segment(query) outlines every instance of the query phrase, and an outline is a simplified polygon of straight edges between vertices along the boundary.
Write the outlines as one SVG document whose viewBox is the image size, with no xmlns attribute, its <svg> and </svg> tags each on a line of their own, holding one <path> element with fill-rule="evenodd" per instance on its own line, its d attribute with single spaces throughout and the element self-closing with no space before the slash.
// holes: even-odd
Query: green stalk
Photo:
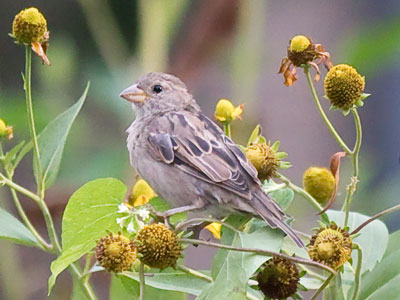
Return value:
<svg viewBox="0 0 400 300">
<path fill-rule="evenodd" d="M 310 87 L 312 93 L 313 99 L 322 117 L 322 118 L 337 141 L 347 154 L 351 155 L 353 153 L 343 140 L 336 130 L 333 125 L 328 118 L 323 109 L 315 89 L 311 75 L 309 70 L 309 66 L 304 67 L 304 69 L 306 75 L 309 87 Z"/>
<path fill-rule="evenodd" d="M 226 136 L 229 136 L 227 137 L 231 138 L 231 127 L 230 122 L 224 122 L 223 125 L 223 130 Z"/>
<path fill-rule="evenodd" d="M 19 214 L 25 225 L 33 235 L 41 246 L 43 250 L 47 252 L 51 252 L 52 250 L 52 245 L 47 243 L 44 239 L 37 231 L 33 225 L 30 221 L 23 208 L 20 201 L 15 189 L 14 189 L 10 187 L 10 190 L 12 198 Z M 7 174 L 9 179 L 11 179 L 10 174 Z"/>
<path fill-rule="evenodd" d="M 40 157 L 38 141 L 35 126 L 33 110 L 31 90 L 31 50 L 29 45 L 26 45 L 25 48 L 26 59 L 25 64 L 25 68 L 24 85 L 26 102 L 28 117 L 30 131 L 33 145 L 34 155 L 34 159 L 33 159 L 36 171 L 38 188 L 38 193 L 42 191 L 41 185 L 42 187 L 42 174 L 40 162 Z"/>
<path fill-rule="evenodd" d="M 4 181 L 9 186 L 31 198 L 37 203 L 44 217 L 49 237 L 53 247 L 52 252 L 59 254 L 61 254 L 62 250 L 55 228 L 53 220 L 47 205 L 44 200 L 45 188 L 43 183 L 42 172 L 40 162 L 40 155 L 38 141 L 35 126 L 31 90 L 31 50 L 29 45 L 25 45 L 26 60 L 25 68 L 24 85 L 29 124 L 33 147 L 34 157 L 33 162 L 36 175 L 38 195 L 36 195 L 6 178 L 0 174 L 0 179 Z M 83 289 L 91 300 L 97 299 L 92 288 L 88 282 L 84 282 L 81 277 L 81 274 L 78 263 L 72 263 L 70 267 L 72 275 L 77 279 L 78 279 Z"/>
<path fill-rule="evenodd" d="M 140 293 L 139 300 L 143 300 L 145 299 L 144 297 L 145 291 L 144 293 L 145 288 L 145 284 L 144 269 L 144 264 L 142 263 L 140 263 L 139 271 L 140 287 Z"/>
<path fill-rule="evenodd" d="M 334 278 L 335 274 L 330 274 L 330 275 L 320 287 L 314 294 L 310 300 L 314 300 L 317 299 L 317 298 L 324 290 L 329 284 L 332 279 Z"/>
<path fill-rule="evenodd" d="M 358 254 L 357 265 L 355 276 L 354 288 L 354 292 L 352 298 L 352 300 L 356 300 L 357 299 L 361 284 L 361 275 L 362 257 L 362 249 L 358 246 L 360 245 L 356 245 L 357 247 Z"/>
<path fill-rule="evenodd" d="M 362 139 L 362 130 L 361 121 L 357 111 L 357 109 L 352 109 L 352 111 L 355 123 L 356 129 L 356 141 L 354 149 L 352 153 L 353 153 L 353 158 L 354 176 L 358 178 L 359 170 L 359 155 Z"/>
</svg>

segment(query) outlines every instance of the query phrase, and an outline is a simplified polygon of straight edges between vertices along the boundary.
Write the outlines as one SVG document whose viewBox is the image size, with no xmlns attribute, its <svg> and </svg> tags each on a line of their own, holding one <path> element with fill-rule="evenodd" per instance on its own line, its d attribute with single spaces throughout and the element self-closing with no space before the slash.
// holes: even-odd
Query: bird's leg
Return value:
<svg viewBox="0 0 400 300">
<path fill-rule="evenodd" d="M 160 215 L 158 216 L 166 218 L 178 213 L 186 212 L 199 209 L 205 206 L 204 205 L 194 204 L 192 204 L 192 205 L 184 206 L 179 207 L 170 209 L 163 212 L 159 213 Z"/>
</svg>

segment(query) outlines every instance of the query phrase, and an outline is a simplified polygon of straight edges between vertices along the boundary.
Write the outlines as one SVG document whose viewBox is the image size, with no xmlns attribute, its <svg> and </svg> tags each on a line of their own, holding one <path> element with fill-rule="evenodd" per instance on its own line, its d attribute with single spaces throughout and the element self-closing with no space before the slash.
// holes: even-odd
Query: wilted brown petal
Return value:
<svg viewBox="0 0 400 300">
<path fill-rule="evenodd" d="M 320 71 L 318 66 L 317 63 L 313 62 L 309 62 L 309 66 L 310 65 L 316 70 L 316 74 L 314 78 L 314 81 L 317 82 L 319 81 L 320 77 Z"/>
<path fill-rule="evenodd" d="M 345 152 L 338 152 L 333 155 L 332 156 L 330 160 L 330 167 L 331 171 L 334 176 L 335 180 L 335 188 L 334 192 L 326 205 L 323 209 L 319 214 L 321 214 L 327 211 L 334 203 L 336 199 L 336 195 L 339 183 L 339 173 L 341 158 L 342 158 L 347 155 L 346 154 Z"/>
<path fill-rule="evenodd" d="M 47 65 L 51 65 L 51 64 L 46 54 L 48 49 L 49 31 L 48 31 L 44 33 L 43 37 L 44 41 L 42 43 L 36 42 L 32 42 L 31 45 L 32 50 L 42 59 L 42 63 Z"/>
</svg>

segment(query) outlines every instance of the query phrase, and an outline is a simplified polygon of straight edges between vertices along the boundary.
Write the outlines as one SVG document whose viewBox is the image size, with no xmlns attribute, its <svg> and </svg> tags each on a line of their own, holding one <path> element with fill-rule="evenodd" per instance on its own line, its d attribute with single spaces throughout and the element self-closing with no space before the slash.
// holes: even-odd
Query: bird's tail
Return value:
<svg viewBox="0 0 400 300">
<path fill-rule="evenodd" d="M 263 193 L 262 195 L 258 194 L 254 197 L 253 203 L 253 207 L 261 218 L 269 224 L 273 228 L 277 227 L 289 236 L 299 247 L 304 248 L 305 246 L 303 242 L 300 238 L 289 225 L 284 222 L 285 218 L 287 218 L 286 214 L 282 210 L 276 202 L 267 195 L 268 194 Z"/>
</svg>

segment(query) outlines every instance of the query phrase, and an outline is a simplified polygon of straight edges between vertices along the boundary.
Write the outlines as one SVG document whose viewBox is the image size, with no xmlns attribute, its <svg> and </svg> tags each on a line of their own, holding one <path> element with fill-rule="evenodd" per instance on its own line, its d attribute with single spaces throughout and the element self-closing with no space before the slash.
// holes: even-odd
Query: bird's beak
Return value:
<svg viewBox="0 0 400 300">
<path fill-rule="evenodd" d="M 131 86 L 124 90 L 120 93 L 120 97 L 121 97 L 131 102 L 136 104 L 144 102 L 147 96 L 147 95 L 142 89 L 137 86 L 137 84 L 135 84 Z"/>
</svg>

